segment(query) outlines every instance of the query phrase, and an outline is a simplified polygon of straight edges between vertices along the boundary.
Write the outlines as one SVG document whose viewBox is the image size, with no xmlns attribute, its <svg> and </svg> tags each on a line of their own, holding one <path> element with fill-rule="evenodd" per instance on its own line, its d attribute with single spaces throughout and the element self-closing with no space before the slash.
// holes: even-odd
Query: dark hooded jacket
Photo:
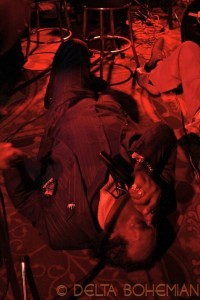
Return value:
<svg viewBox="0 0 200 300">
<path fill-rule="evenodd" d="M 99 158 L 99 153 L 104 150 L 113 157 L 120 153 L 127 162 L 131 163 L 130 154 L 135 151 L 144 156 L 155 170 L 163 169 L 175 144 L 175 138 L 173 132 L 168 126 L 158 123 L 145 133 L 138 140 L 139 127 L 122 109 L 119 103 L 114 100 L 109 94 L 105 93 L 100 96 L 98 101 L 94 99 L 94 94 L 90 88 L 89 53 L 84 43 L 76 40 L 70 40 L 60 46 L 55 56 L 46 96 L 47 116 L 46 131 L 41 143 L 37 162 L 24 162 L 11 170 L 5 172 L 5 179 L 8 192 L 15 207 L 37 227 L 45 240 L 55 249 L 81 249 L 90 247 L 92 241 L 101 230 L 98 223 L 97 214 L 100 190 L 108 179 L 108 168 Z M 171 170 L 166 172 L 166 180 L 170 180 Z"/>
</svg>

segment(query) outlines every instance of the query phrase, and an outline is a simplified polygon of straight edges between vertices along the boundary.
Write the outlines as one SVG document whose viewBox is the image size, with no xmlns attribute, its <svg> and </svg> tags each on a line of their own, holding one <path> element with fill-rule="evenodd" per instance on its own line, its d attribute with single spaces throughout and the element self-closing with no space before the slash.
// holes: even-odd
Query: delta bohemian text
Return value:
<svg viewBox="0 0 200 300">
<path fill-rule="evenodd" d="M 200 296 L 200 284 L 193 285 L 191 284 L 187 285 L 185 284 L 179 285 L 181 284 L 151 284 L 153 285 L 145 284 L 132 284 L 126 283 L 121 287 L 116 287 L 112 284 L 105 283 L 99 284 L 91 284 L 93 283 L 83 286 L 80 284 L 73 284 L 73 286 L 69 287 L 65 285 L 59 285 L 56 289 L 57 294 L 61 297 L 71 293 L 75 296 L 79 296 L 84 295 L 89 297 L 90 296 L 100 297 L 105 296 L 103 297 L 115 296 L 119 295 L 119 293 L 126 297 L 137 296 L 137 297 L 156 296 L 164 297 L 172 295 L 176 297 L 187 296 Z"/>
</svg>

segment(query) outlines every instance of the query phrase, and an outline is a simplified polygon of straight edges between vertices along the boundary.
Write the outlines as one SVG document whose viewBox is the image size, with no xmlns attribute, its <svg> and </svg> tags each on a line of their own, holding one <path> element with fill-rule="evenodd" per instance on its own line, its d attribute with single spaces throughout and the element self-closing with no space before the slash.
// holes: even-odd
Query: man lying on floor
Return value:
<svg viewBox="0 0 200 300">
<path fill-rule="evenodd" d="M 200 4 L 199 0 L 194 0 L 188 7 L 184 14 L 181 27 L 181 34 L 182 42 L 167 58 L 163 58 L 162 54 L 164 39 L 159 39 L 154 46 L 152 50 L 152 56 L 149 62 L 142 68 L 137 68 L 137 81 L 140 86 L 146 89 L 151 94 L 157 96 L 165 92 L 177 89 L 182 84 L 183 94 L 186 107 L 188 125 L 186 126 L 187 132 L 192 132 L 199 136 L 200 136 L 200 24 L 198 15 L 200 12 Z"/>
<path fill-rule="evenodd" d="M 107 92 L 100 94 L 98 100 L 90 86 L 90 53 L 85 43 L 79 40 L 72 39 L 61 44 L 55 55 L 45 103 L 48 108 L 46 115 L 46 132 L 42 140 L 37 161 L 23 160 L 10 169 L 4 171 L 5 180 L 8 193 L 15 207 L 38 228 L 46 242 L 54 249 L 78 249 L 91 248 L 98 237 L 105 233 L 103 240 L 108 246 L 103 248 L 108 250 L 103 255 L 105 261 L 114 265 L 130 266 L 130 262 L 136 265 L 142 265 L 148 262 L 154 251 L 156 243 L 156 230 L 153 219 L 164 186 L 170 186 L 173 182 L 173 151 L 177 142 L 173 132 L 166 124 L 158 123 L 142 133 L 139 125 L 134 122 L 123 110 L 120 104 Z M 98 155 L 103 151 L 117 160 L 127 173 L 130 170 L 132 180 L 123 185 L 109 178 L 109 169 Z M 110 235 L 105 239 L 108 231 Z"/>
</svg>

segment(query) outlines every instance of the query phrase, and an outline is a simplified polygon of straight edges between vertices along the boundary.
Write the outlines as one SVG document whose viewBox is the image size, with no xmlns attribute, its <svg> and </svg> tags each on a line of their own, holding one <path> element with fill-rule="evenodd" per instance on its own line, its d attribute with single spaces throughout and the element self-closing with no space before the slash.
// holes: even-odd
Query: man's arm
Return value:
<svg viewBox="0 0 200 300">
<path fill-rule="evenodd" d="M 133 142 L 131 146 L 131 150 L 130 150 L 132 158 L 139 162 L 138 167 L 142 166 L 155 180 L 160 177 L 167 183 L 173 183 L 174 177 L 174 167 L 176 151 L 176 138 L 174 133 L 172 129 L 165 124 L 159 122 L 150 129 L 145 132 L 138 141 Z"/>
<path fill-rule="evenodd" d="M 134 202 L 139 207 L 145 205 L 145 209 L 142 211 L 148 223 L 153 219 L 153 213 L 159 209 L 166 213 L 170 212 L 175 206 L 175 201 L 169 201 L 169 197 L 172 198 L 174 191 L 174 175 L 176 151 L 176 138 L 171 128 L 164 124 L 159 123 L 149 130 L 136 142 L 132 146 L 132 158 L 135 162 L 134 171 L 134 189 L 130 189 L 130 193 Z M 163 201 L 160 202 L 161 196 Z"/>
<path fill-rule="evenodd" d="M 96 234 L 96 229 L 91 212 L 85 191 L 79 166 L 73 153 L 62 141 L 56 141 L 52 149 L 51 154 L 42 164 L 38 161 L 24 160 L 16 165 L 11 169 L 5 170 L 3 173 L 8 194 L 12 202 L 18 211 L 31 222 L 39 231 L 50 246 L 55 249 L 80 249 L 87 248 L 91 240 Z M 52 191 L 52 183 L 56 184 Z"/>
</svg>

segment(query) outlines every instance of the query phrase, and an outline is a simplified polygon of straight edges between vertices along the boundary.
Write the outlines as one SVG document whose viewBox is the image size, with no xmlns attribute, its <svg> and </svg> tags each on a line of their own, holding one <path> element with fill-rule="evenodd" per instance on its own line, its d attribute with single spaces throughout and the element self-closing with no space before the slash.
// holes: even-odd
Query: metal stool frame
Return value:
<svg viewBox="0 0 200 300">
<path fill-rule="evenodd" d="M 38 48 L 39 44 L 48 44 L 61 42 L 62 43 L 68 39 L 72 36 L 71 27 L 70 21 L 67 9 L 67 5 L 65 0 L 41 0 L 37 1 L 34 1 L 33 4 L 35 5 L 36 17 L 36 39 L 30 39 L 33 34 L 33 30 L 31 26 L 31 10 L 30 12 L 28 28 L 28 32 L 27 43 L 25 59 L 27 60 L 28 57 L 30 53 L 29 51 L 31 42 L 36 43 L 36 47 L 31 51 L 31 53 L 37 48 Z M 56 14 L 58 21 L 58 27 L 49 27 L 41 28 L 40 21 L 40 4 L 45 2 L 54 4 L 56 9 Z M 60 36 L 59 40 L 51 41 L 41 41 L 40 38 L 40 33 L 41 31 L 50 30 L 56 30 L 56 29 L 60 31 Z M 63 5 L 64 12 L 67 29 L 63 27 L 61 15 L 62 5 Z M 65 37 L 64 33 L 68 33 Z"/>
<path fill-rule="evenodd" d="M 88 40 L 95 40 L 100 39 L 101 43 L 101 49 L 100 51 L 96 50 L 93 51 L 99 53 L 100 53 L 100 77 L 103 78 L 103 62 L 106 52 L 108 52 L 112 54 L 115 54 L 123 52 L 130 48 L 132 48 L 133 56 L 135 60 L 137 68 L 139 66 L 139 62 L 137 54 L 135 49 L 133 33 L 132 29 L 131 10 L 131 3 L 127 3 L 127 4 L 117 7 L 93 7 L 85 5 L 83 5 L 83 40 L 87 40 L 86 36 L 87 26 L 87 11 L 91 10 L 92 11 L 99 11 L 100 21 L 100 36 L 96 36 Z M 113 12 L 118 10 L 118 11 L 123 9 L 127 9 L 127 14 L 129 25 L 129 29 L 130 39 L 123 37 L 124 36 L 115 35 L 115 29 Z M 127 42 L 128 45 L 122 49 L 119 49 L 115 48 L 114 50 L 106 51 L 105 50 L 105 40 L 106 38 L 113 39 L 120 39 L 126 42 Z M 109 10 L 110 14 L 110 25 L 111 35 L 105 34 L 104 33 L 104 12 Z"/>
</svg>

